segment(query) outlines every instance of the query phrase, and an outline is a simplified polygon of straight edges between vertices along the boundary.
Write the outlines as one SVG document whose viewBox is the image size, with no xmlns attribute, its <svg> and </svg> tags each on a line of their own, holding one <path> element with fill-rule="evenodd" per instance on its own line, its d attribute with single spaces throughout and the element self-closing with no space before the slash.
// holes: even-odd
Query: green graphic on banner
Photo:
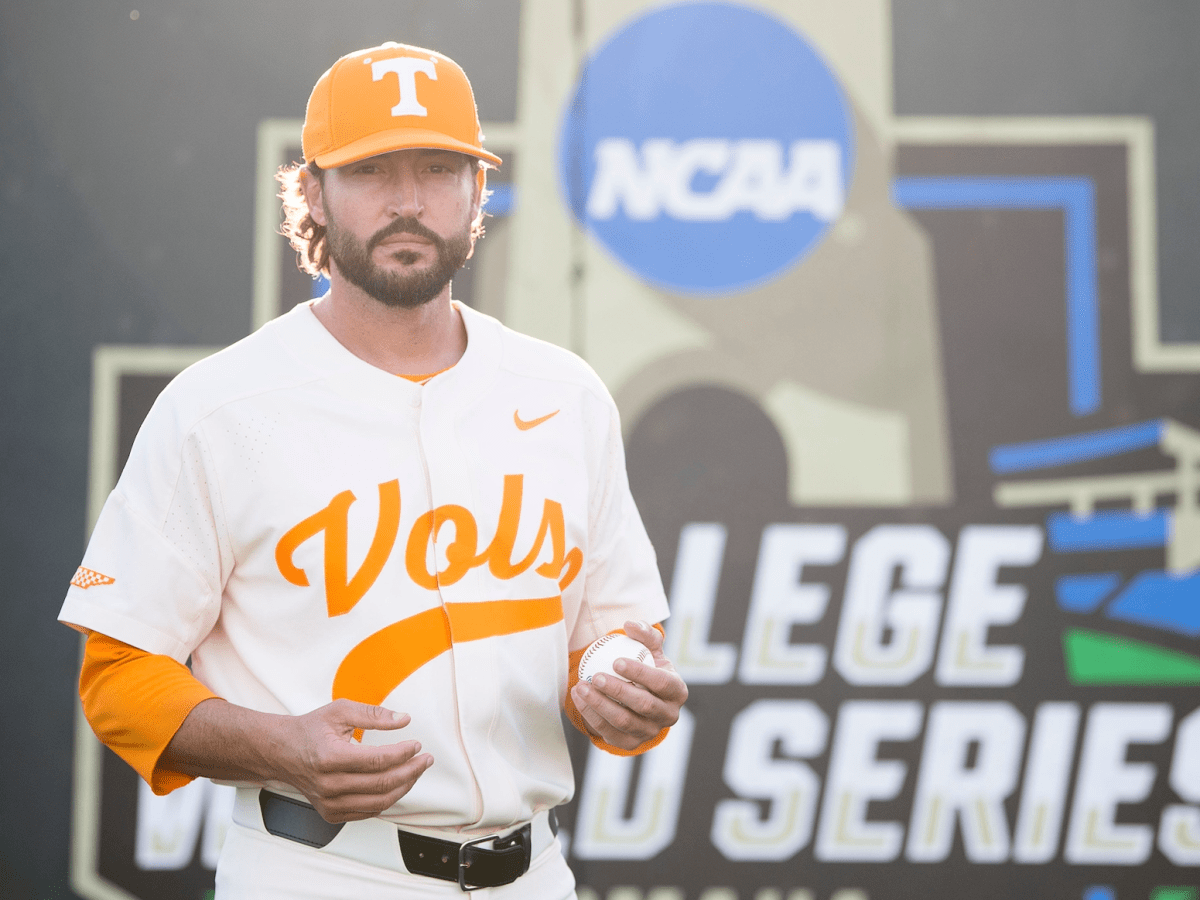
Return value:
<svg viewBox="0 0 1200 900">
<path fill-rule="evenodd" d="M 1200 658 L 1147 643 L 1084 629 L 1070 629 L 1064 633 L 1063 643 L 1068 676 L 1075 685 L 1143 685 L 1180 686 L 1200 684 Z"/>
<path fill-rule="evenodd" d="M 1151 896 L 1150 900 L 1197 900 L 1200 889 L 1193 887 L 1163 886 L 1155 889 Z"/>
</svg>

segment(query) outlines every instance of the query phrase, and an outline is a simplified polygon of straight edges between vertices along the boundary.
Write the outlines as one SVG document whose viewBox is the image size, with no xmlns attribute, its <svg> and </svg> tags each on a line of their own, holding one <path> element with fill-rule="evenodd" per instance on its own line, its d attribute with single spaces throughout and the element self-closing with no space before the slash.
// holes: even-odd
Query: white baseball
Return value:
<svg viewBox="0 0 1200 900">
<path fill-rule="evenodd" d="M 608 634 L 592 643 L 585 651 L 579 665 L 579 677 L 581 681 L 591 682 L 596 674 L 605 674 L 630 683 L 628 679 L 616 674 L 612 665 L 617 659 L 624 658 L 648 665 L 653 665 L 651 651 L 639 642 L 623 634 Z"/>
</svg>

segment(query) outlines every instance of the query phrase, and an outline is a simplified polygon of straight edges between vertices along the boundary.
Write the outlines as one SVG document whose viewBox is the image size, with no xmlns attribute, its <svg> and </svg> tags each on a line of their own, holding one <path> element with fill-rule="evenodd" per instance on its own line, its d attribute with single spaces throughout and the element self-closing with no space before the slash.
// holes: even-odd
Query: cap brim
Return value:
<svg viewBox="0 0 1200 900">
<path fill-rule="evenodd" d="M 484 160 L 498 166 L 502 164 L 501 158 L 472 144 L 454 139 L 444 134 L 422 129 L 405 128 L 374 133 L 328 153 L 315 155 L 315 163 L 323 169 L 335 168 L 376 155 L 406 149 L 440 149 L 458 152 Z"/>
</svg>

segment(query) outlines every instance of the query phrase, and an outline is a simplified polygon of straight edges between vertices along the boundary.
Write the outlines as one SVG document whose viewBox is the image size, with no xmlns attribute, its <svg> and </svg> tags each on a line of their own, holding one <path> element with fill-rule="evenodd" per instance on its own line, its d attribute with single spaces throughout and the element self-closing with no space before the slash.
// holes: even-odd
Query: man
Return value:
<svg viewBox="0 0 1200 900">
<path fill-rule="evenodd" d="M 470 255 L 480 230 L 487 166 L 501 161 L 483 148 L 471 87 L 456 63 L 430 50 L 388 43 L 341 58 L 318 82 L 309 101 L 303 139 L 306 165 L 282 173 L 289 234 L 310 271 L 328 270 L 330 291 L 178 376 L 153 407 L 101 516 L 59 618 L 89 634 L 80 682 L 85 711 L 96 732 L 162 794 L 201 774 L 238 784 L 234 818 L 216 875 L 218 900 L 249 898 L 439 897 L 484 886 L 497 898 L 573 897 L 574 883 L 554 836 L 552 811 L 574 791 L 559 711 L 611 753 L 640 753 L 664 738 L 688 692 L 662 651 L 661 621 L 668 613 L 651 546 L 629 493 L 615 407 L 593 371 L 568 352 L 517 334 L 450 299 L 449 279 Z M 618 662 L 616 677 L 575 684 L 577 659 L 591 642 L 620 629 L 652 649 L 654 665 Z"/>
</svg>

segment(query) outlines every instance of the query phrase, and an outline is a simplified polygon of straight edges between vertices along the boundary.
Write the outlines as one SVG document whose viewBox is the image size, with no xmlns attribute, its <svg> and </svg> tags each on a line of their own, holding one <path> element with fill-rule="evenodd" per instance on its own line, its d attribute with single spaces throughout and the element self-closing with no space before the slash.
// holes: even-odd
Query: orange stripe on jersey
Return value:
<svg viewBox="0 0 1200 900">
<path fill-rule="evenodd" d="M 339 667 L 334 679 L 332 693 L 333 699 L 350 699 L 377 706 L 412 673 L 451 647 L 449 624 L 443 610 L 439 607 L 427 610 L 383 628 L 362 641 L 349 652 Z"/>
<path fill-rule="evenodd" d="M 463 642 L 533 630 L 557 623 L 563 619 L 561 597 L 556 595 L 551 597 L 536 599 L 491 601 L 447 604 L 451 633 L 455 642 Z"/>
<path fill-rule="evenodd" d="M 554 624 L 563 619 L 561 599 L 558 595 L 548 598 L 457 603 L 427 610 L 383 628 L 354 647 L 340 665 L 334 679 L 333 699 L 349 699 L 377 706 L 416 670 L 451 648 L 452 642 L 460 643 L 528 631 Z"/>
</svg>

